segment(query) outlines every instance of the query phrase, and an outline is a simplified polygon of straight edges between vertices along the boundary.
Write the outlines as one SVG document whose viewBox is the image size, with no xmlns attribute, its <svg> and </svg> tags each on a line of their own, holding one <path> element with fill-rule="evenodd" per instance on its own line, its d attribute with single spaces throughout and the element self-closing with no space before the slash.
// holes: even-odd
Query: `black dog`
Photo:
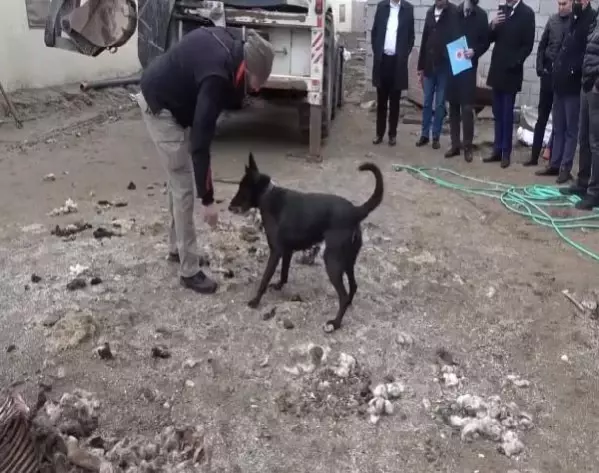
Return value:
<svg viewBox="0 0 599 473">
<path fill-rule="evenodd" d="M 383 197 L 383 178 L 380 169 L 373 163 L 364 163 L 357 169 L 372 172 L 376 180 L 374 193 L 362 206 L 356 206 L 344 198 L 329 194 L 303 193 L 275 186 L 269 176 L 260 172 L 250 152 L 249 162 L 236 194 L 230 203 L 229 210 L 235 213 L 245 213 L 251 208 L 259 208 L 265 230 L 270 251 L 268 262 L 258 290 L 255 296 L 248 304 L 252 309 L 257 307 L 271 280 L 280 260 L 283 259 L 280 281 L 272 286 L 278 291 L 287 283 L 290 264 L 293 252 L 306 250 L 323 241 L 325 242 L 324 260 L 328 276 L 338 295 L 339 307 L 336 318 L 327 322 L 325 329 L 327 333 L 340 328 L 343 317 L 357 290 L 354 268 L 362 243 L 362 236 L 360 224 L 381 202 Z M 344 287 L 343 274 L 348 276 L 349 286 L 349 294 Z"/>
</svg>

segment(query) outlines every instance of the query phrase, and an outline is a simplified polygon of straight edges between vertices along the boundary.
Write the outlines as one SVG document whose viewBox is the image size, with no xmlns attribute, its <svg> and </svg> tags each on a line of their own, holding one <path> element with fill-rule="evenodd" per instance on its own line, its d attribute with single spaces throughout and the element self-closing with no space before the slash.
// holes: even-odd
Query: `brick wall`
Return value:
<svg viewBox="0 0 599 473">
<path fill-rule="evenodd" d="M 517 96 L 517 104 L 522 105 L 526 104 L 536 106 L 539 94 L 539 83 L 535 69 L 537 45 L 549 16 L 557 11 L 557 0 L 552 0 L 524 0 L 536 12 L 536 30 L 535 45 L 532 53 L 525 63 L 524 80 L 522 92 Z M 410 0 L 414 7 L 416 39 L 416 45 L 419 46 L 426 12 L 433 0 Z M 372 60 L 372 53 L 370 47 L 370 33 L 375 12 L 378 1 L 368 0 L 365 29 L 367 33 L 367 56 L 365 64 L 367 77 L 371 76 Z M 496 15 L 498 0 L 480 0 L 479 5 L 487 11 L 490 20 Z M 488 71 L 491 54 L 491 48 L 481 59 L 479 63 L 479 71 L 486 77 Z"/>
</svg>

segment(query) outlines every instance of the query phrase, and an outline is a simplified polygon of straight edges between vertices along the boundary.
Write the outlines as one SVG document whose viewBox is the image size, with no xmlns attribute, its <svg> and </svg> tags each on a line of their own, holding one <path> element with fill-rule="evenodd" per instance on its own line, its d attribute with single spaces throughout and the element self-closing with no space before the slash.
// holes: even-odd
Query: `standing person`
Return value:
<svg viewBox="0 0 599 473">
<path fill-rule="evenodd" d="M 400 107 L 401 92 L 408 89 L 408 59 L 415 41 L 413 5 L 406 0 L 382 0 L 377 6 L 371 33 L 371 42 L 373 53 L 373 64 L 372 81 L 377 90 L 377 104 L 376 135 L 372 143 L 380 144 L 385 136 L 388 110 L 389 125 L 388 129 L 389 145 L 395 147 Z"/>
<path fill-rule="evenodd" d="M 243 88 L 257 89 L 265 83 L 271 72 L 274 55 L 273 46 L 252 30 L 248 30 L 245 42 L 238 32 L 220 27 L 208 27 L 194 29 L 163 54 L 152 61 L 142 74 L 138 99 L 146 126 L 166 169 L 168 177 L 168 197 L 171 220 L 169 247 L 169 260 L 180 262 L 180 281 L 183 286 L 200 293 L 215 293 L 218 284 L 199 269 L 199 257 L 194 219 L 194 190 L 202 202 L 205 221 L 212 226 L 216 226 L 218 215 L 215 205 L 210 163 L 210 148 L 219 115 L 230 99 L 237 96 Z"/>
<path fill-rule="evenodd" d="M 465 35 L 469 49 L 464 52 L 464 56 L 472 61 L 472 68 L 462 72 L 455 76 L 450 72 L 447 89 L 447 97 L 449 104 L 449 114 L 451 145 L 450 149 L 446 152 L 445 157 L 450 158 L 459 155 L 463 146 L 464 157 L 467 162 L 472 162 L 472 144 L 474 132 L 474 101 L 476 93 L 477 79 L 477 68 L 479 59 L 489 48 L 488 33 L 488 17 L 486 13 L 478 4 L 478 0 L 466 0 L 457 7 L 451 42 Z M 460 129 L 463 123 L 463 141 L 460 140 Z"/>
<path fill-rule="evenodd" d="M 424 24 L 418 61 L 418 75 L 423 87 L 424 96 L 423 103 L 421 135 L 415 146 L 421 147 L 429 143 L 432 124 L 432 146 L 435 150 L 440 148 L 440 136 L 445 115 L 445 93 L 447 81 L 450 73 L 450 66 L 446 46 L 450 42 L 452 17 L 457 7 L 446 0 L 435 0 L 434 5 L 427 11 Z M 434 103 L 434 121 L 433 118 L 433 101 Z"/>
<path fill-rule="evenodd" d="M 535 15 L 532 9 L 520 0 L 509 0 L 505 5 L 501 5 L 498 13 L 490 25 L 490 41 L 495 43 L 493 50 L 487 81 L 487 85 L 493 90 L 493 112 L 495 125 L 494 148 L 492 155 L 482 160 L 486 162 L 501 162 L 501 168 L 507 168 L 510 164 L 513 138 L 514 108 L 516 95 L 522 89 L 524 62 L 531 53 L 534 45 L 535 31 Z"/>
<path fill-rule="evenodd" d="M 547 21 L 537 49 L 536 72 L 540 80 L 540 87 L 539 100 L 537 109 L 538 115 L 534 130 L 533 143 L 529 160 L 522 164 L 525 166 L 537 166 L 547 125 L 553 105 L 554 93 L 552 79 L 552 72 L 555 60 L 559 51 L 569 23 L 571 0 L 558 0 L 558 12 L 550 17 Z"/>
<path fill-rule="evenodd" d="M 579 139 L 579 169 L 576 183 L 569 187 L 561 189 L 561 193 L 565 195 L 577 195 L 583 198 L 574 207 L 583 210 L 591 210 L 599 206 L 599 23 L 595 22 L 593 30 L 589 35 L 582 66 L 582 89 L 580 106 Z"/>
<path fill-rule="evenodd" d="M 587 5 L 578 0 L 573 5 L 571 0 L 558 0 L 560 15 L 569 14 L 570 18 L 568 27 L 559 51 L 555 59 L 552 73 L 554 94 L 553 105 L 553 140 L 551 158 L 547 167 L 535 174 L 545 176 L 557 176 L 557 184 L 563 184 L 572 178 L 571 172 L 577 145 L 580 108 L 580 98 L 582 74 L 582 66 L 588 33 L 594 18 L 595 13 L 589 5 L 588 0 L 583 0 Z"/>
</svg>

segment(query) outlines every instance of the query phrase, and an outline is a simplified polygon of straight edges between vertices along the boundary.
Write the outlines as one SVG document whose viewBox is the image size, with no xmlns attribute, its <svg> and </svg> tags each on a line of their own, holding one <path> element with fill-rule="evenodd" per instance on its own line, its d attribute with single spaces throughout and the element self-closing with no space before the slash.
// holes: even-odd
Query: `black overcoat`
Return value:
<svg viewBox="0 0 599 473">
<path fill-rule="evenodd" d="M 465 36 L 469 48 L 474 50 L 474 55 L 471 59 L 473 67 L 455 76 L 450 72 L 450 77 L 447 85 L 446 94 L 446 100 L 452 103 L 467 104 L 473 104 L 475 98 L 477 82 L 477 68 L 480 57 L 486 53 L 489 47 L 489 29 L 487 12 L 477 5 L 474 5 L 469 15 L 465 16 L 464 11 L 464 4 L 458 6 L 452 21 L 452 29 L 451 42 L 463 36 Z"/>
<path fill-rule="evenodd" d="M 414 45 L 415 40 L 414 23 L 414 14 L 412 4 L 406 0 L 400 1 L 396 46 L 396 57 L 394 80 L 394 90 L 408 90 L 408 59 Z M 387 24 L 390 12 L 389 0 L 383 0 L 377 5 L 371 33 L 371 42 L 373 54 L 373 61 L 372 82 L 375 87 L 380 87 L 381 83 L 381 68 Z"/>
<path fill-rule="evenodd" d="M 488 86 L 500 92 L 516 94 L 522 90 L 524 63 L 533 50 L 535 35 L 535 13 L 530 7 L 520 0 L 510 16 L 502 23 L 490 29 L 489 40 L 495 43 L 492 54 L 487 81 Z"/>
</svg>

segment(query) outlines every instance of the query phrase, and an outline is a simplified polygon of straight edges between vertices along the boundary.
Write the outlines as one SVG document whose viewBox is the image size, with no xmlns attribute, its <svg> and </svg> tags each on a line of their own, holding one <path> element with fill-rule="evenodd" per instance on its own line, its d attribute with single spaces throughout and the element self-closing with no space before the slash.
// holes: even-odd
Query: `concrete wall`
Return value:
<svg viewBox="0 0 599 473">
<path fill-rule="evenodd" d="M 23 88 L 39 88 L 86 80 L 130 75 L 141 69 L 137 56 L 137 40 L 135 36 L 115 54 L 103 53 L 96 59 L 45 47 L 43 37 L 44 31 L 40 29 L 29 29 L 25 4 L 25 0 L 0 0 L 0 80 L 8 91 Z"/>
<path fill-rule="evenodd" d="M 526 61 L 525 65 L 523 91 L 517 96 L 517 104 L 522 105 L 526 104 L 536 106 L 538 102 L 539 92 L 539 83 L 535 69 L 537 45 L 549 16 L 557 11 L 557 0 L 524 0 L 536 13 L 536 37 L 533 52 Z M 416 39 L 416 43 L 419 47 L 426 11 L 432 4 L 432 0 L 410 0 L 414 7 Z M 376 7 L 378 0 L 368 0 L 367 14 L 365 19 L 368 42 Z M 493 18 L 497 11 L 498 0 L 480 0 L 479 5 L 487 11 L 489 19 Z M 488 71 L 491 54 L 491 49 L 480 59 L 479 70 L 485 78 Z M 366 61 L 367 76 L 370 76 L 372 65 L 372 52 L 368 43 L 368 53 Z"/>
<path fill-rule="evenodd" d="M 335 20 L 336 32 L 346 33 L 350 32 L 355 33 L 360 32 L 364 32 L 364 17 L 366 13 L 366 1 L 350 0 L 333 0 L 331 3 Z M 345 11 L 345 15 L 342 19 L 341 12 L 343 8 Z"/>
</svg>

